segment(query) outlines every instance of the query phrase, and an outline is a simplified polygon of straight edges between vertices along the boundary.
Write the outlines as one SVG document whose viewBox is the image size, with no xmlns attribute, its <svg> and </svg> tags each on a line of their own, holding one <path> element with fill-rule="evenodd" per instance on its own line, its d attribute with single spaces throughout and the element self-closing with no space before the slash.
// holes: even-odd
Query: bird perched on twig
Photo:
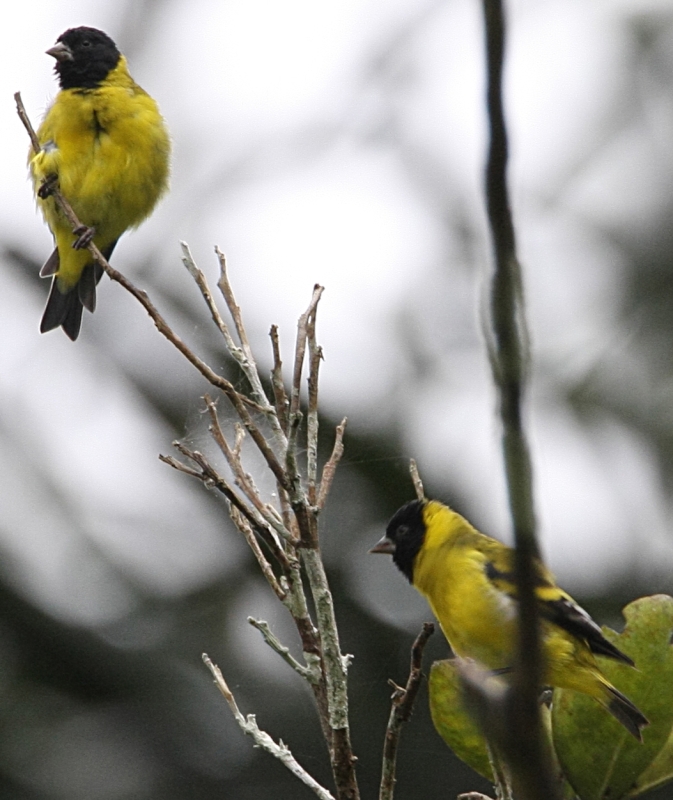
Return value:
<svg viewBox="0 0 673 800">
<path fill-rule="evenodd" d="M 38 129 L 39 152 L 29 151 L 29 165 L 38 204 L 52 232 L 56 247 L 40 271 L 42 277 L 54 277 L 40 328 L 43 333 L 60 326 L 73 341 L 79 335 L 83 306 L 93 312 L 96 301 L 96 286 L 103 272 L 86 247 L 93 241 L 105 257 L 109 258 L 120 236 L 129 228 L 137 226 L 149 215 L 168 186 L 170 147 L 168 132 L 156 103 L 130 76 L 126 60 L 109 36 L 94 28 L 81 27 L 67 30 L 47 52 L 55 59 L 60 90 Z M 50 194 L 56 187 L 69 203 L 83 226 L 75 232 Z"/>
<path fill-rule="evenodd" d="M 456 655 L 478 661 L 488 669 L 503 673 L 511 669 L 514 658 L 518 614 L 513 549 L 478 531 L 462 516 L 437 501 L 424 500 L 407 503 L 390 520 L 385 535 L 369 552 L 391 554 L 396 565 L 429 603 Z M 642 741 L 641 730 L 649 721 L 632 702 L 609 682 L 602 673 L 594 656 L 602 656 L 633 666 L 633 661 L 605 638 L 600 628 L 582 608 L 556 584 L 552 575 L 541 562 L 535 561 L 535 588 L 541 625 L 541 642 L 544 684 L 577 691 L 593 697 L 635 737 Z"/>
</svg>

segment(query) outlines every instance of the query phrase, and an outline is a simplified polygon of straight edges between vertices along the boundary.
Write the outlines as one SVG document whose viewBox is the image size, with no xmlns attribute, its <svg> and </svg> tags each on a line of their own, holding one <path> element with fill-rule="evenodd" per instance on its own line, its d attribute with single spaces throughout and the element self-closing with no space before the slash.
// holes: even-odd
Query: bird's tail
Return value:
<svg viewBox="0 0 673 800">
<path fill-rule="evenodd" d="M 642 742 L 642 737 L 641 728 L 649 725 L 649 721 L 642 713 L 629 699 L 610 684 L 605 682 L 606 696 L 601 700 L 601 704 L 637 739 Z"/>
<path fill-rule="evenodd" d="M 58 275 L 60 260 L 56 248 L 40 271 L 41 278 L 53 275 L 51 289 L 41 322 L 40 331 L 44 333 L 61 326 L 71 340 L 75 341 L 80 333 L 83 306 L 93 313 L 96 305 L 96 287 L 102 276 L 103 271 L 99 264 L 94 262 L 85 266 L 77 283 L 69 287 L 64 286 Z M 102 251 L 105 258 L 109 258 L 115 246 L 116 241 Z"/>
<path fill-rule="evenodd" d="M 40 331 L 44 333 L 61 326 L 72 342 L 76 340 L 80 331 L 83 306 L 76 286 L 65 292 L 60 289 L 58 283 L 58 279 L 55 275 L 52 281 L 51 289 L 40 326 Z"/>
</svg>

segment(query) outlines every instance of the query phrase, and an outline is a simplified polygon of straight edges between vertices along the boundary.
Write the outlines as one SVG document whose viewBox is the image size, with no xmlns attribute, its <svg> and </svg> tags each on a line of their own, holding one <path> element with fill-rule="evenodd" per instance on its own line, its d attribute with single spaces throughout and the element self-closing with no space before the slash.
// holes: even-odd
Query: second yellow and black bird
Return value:
<svg viewBox="0 0 673 800">
<path fill-rule="evenodd" d="M 392 517 L 385 535 L 370 552 L 391 554 L 397 566 L 419 592 L 425 596 L 455 654 L 460 657 L 473 659 L 491 670 L 505 673 L 513 665 L 517 619 L 517 590 L 513 575 L 515 551 L 496 540 L 479 532 L 463 517 L 438 501 L 409 502 Z M 577 691 L 593 697 L 635 737 L 642 741 L 641 730 L 649 722 L 636 706 L 610 683 L 601 672 L 595 656 L 607 657 L 634 667 L 633 661 L 605 638 L 599 626 L 556 584 L 552 575 L 541 562 L 536 562 L 536 594 L 539 609 L 545 684 Z"/>
<path fill-rule="evenodd" d="M 169 136 L 156 102 L 131 79 L 126 60 L 109 36 L 93 27 L 68 29 L 46 53 L 55 58 L 60 91 L 36 133 L 41 147 L 38 153 L 30 151 L 29 164 L 38 203 L 54 237 L 55 250 L 41 269 L 41 277 L 53 277 L 51 290 L 41 323 L 42 333 L 61 326 L 73 341 L 79 335 L 83 306 L 93 312 L 96 300 L 96 286 L 103 272 L 86 248 L 92 240 L 106 258 L 110 256 L 119 238 L 127 229 L 139 225 L 151 212 L 168 185 L 170 150 Z M 72 207 L 83 227 L 75 234 L 49 192 L 56 186 Z"/>
</svg>

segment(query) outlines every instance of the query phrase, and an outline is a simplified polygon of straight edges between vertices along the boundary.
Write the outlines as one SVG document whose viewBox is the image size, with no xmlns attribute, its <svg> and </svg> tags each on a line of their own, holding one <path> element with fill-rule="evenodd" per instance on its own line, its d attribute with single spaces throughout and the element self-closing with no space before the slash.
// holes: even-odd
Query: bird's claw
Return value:
<svg viewBox="0 0 673 800">
<path fill-rule="evenodd" d="M 84 225 L 80 225 L 72 231 L 79 237 L 73 243 L 73 249 L 84 249 L 90 244 L 93 239 L 96 232 L 95 227 L 92 227 Z"/>
<path fill-rule="evenodd" d="M 53 174 L 46 177 L 36 192 L 40 199 L 45 199 L 51 195 L 54 191 L 58 182 L 58 176 Z"/>
</svg>

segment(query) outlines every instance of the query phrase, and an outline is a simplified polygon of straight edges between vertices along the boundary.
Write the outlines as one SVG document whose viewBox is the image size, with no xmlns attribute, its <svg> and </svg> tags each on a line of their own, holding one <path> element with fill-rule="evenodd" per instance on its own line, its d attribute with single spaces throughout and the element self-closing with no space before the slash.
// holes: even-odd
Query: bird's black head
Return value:
<svg viewBox="0 0 673 800">
<path fill-rule="evenodd" d="M 61 89 L 86 88 L 96 88 L 117 65 L 121 55 L 114 42 L 102 31 L 87 27 L 80 27 L 67 30 L 58 39 L 56 45 L 45 52 L 56 59 L 55 73 L 57 73 Z"/>
<path fill-rule="evenodd" d="M 404 505 L 395 513 L 388 524 L 385 535 L 370 552 L 391 554 L 397 566 L 410 582 L 413 582 L 413 567 L 415 558 L 422 546 L 426 530 L 423 515 L 425 501 L 414 500 Z"/>
</svg>

